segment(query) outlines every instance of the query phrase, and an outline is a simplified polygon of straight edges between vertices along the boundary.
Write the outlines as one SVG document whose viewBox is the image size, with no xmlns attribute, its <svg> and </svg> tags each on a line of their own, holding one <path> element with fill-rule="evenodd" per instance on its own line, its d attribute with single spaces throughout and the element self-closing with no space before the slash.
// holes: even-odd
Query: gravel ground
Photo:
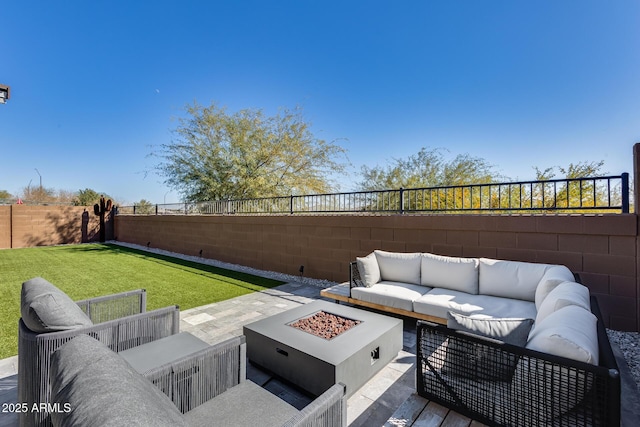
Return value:
<svg viewBox="0 0 640 427">
<path fill-rule="evenodd" d="M 640 332 L 623 332 L 608 329 L 607 333 L 611 342 L 616 344 L 620 349 L 629 367 L 631 374 L 640 390 Z"/>
<path fill-rule="evenodd" d="M 110 242 L 111 243 L 123 246 L 165 255 L 237 271 L 239 271 L 283 281 L 294 281 L 323 288 L 335 285 L 335 282 L 274 272 L 266 271 L 240 265 L 227 263 L 215 260 L 175 253 L 159 249 L 153 248 L 148 249 L 144 246 L 115 241 Z M 619 347 L 626 360 L 632 375 L 640 390 L 640 332 L 623 332 L 608 329 L 607 331 L 610 341 Z"/>
</svg>

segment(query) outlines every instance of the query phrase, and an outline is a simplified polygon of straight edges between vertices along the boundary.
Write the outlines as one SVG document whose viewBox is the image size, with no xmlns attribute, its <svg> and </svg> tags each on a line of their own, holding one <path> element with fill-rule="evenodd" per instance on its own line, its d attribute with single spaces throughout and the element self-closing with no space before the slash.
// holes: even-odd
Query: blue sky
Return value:
<svg viewBox="0 0 640 427">
<path fill-rule="evenodd" d="M 157 161 L 148 155 L 155 146 L 168 142 L 186 103 L 219 103 L 231 111 L 257 107 L 272 115 L 280 108 L 301 106 L 317 138 L 337 141 L 349 151 L 350 174 L 343 179 L 342 190 L 353 190 L 361 165 L 373 166 L 418 152 L 421 147 L 447 148 L 451 157 L 465 152 L 488 160 L 502 174 L 513 179 L 533 179 L 535 165 L 541 168 L 578 162 L 605 160 L 604 173 L 632 172 L 632 145 L 640 139 L 640 0 L 433 1 L 163 1 L 11 1 L 3 1 L 0 31 L 0 84 L 11 85 L 11 100 L 0 108 L 0 188 L 13 193 L 39 182 L 38 168 L 45 187 L 69 190 L 89 188 L 110 194 L 123 203 L 146 199 L 156 203 L 178 201 L 179 193 L 162 184 L 163 178 L 149 172 Z"/>
</svg>

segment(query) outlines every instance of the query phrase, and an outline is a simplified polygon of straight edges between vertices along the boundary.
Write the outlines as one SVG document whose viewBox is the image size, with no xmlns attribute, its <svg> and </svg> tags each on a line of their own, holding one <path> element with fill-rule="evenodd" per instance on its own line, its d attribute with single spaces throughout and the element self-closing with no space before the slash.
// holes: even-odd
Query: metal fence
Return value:
<svg viewBox="0 0 640 427">
<path fill-rule="evenodd" d="M 10 198 L 4 199 L 0 198 L 0 205 L 12 205 L 19 204 L 35 206 L 77 206 L 71 202 L 47 202 L 43 201 L 14 198 Z"/>
<path fill-rule="evenodd" d="M 537 212 L 560 213 L 614 212 L 629 213 L 630 200 L 629 193 L 629 173 L 618 176 L 611 176 L 584 178 L 461 185 L 455 186 L 415 188 L 307 195 L 295 195 L 280 197 L 170 204 L 123 206 L 118 208 L 118 215 L 144 214 L 149 215 L 165 215 L 290 214 L 383 213 L 395 214 L 410 213 L 533 213 Z"/>
</svg>

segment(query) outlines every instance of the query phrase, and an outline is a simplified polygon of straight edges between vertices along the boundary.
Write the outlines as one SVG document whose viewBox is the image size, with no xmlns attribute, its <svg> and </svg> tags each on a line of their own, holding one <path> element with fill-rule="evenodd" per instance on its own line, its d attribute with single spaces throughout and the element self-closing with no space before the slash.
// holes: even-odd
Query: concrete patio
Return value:
<svg viewBox="0 0 640 427">
<path fill-rule="evenodd" d="M 347 419 L 349 426 L 358 427 L 387 425 L 392 426 L 425 426 L 454 425 L 459 426 L 482 425 L 432 402 L 427 401 L 415 395 L 415 356 L 416 350 L 415 319 L 404 319 L 403 349 L 396 358 L 370 380 L 348 400 Z M 272 289 L 253 293 L 228 300 L 191 309 L 181 312 L 181 330 L 190 332 L 210 344 L 241 334 L 243 325 L 320 298 L 320 288 L 292 282 Z M 308 396 L 249 364 L 247 375 L 250 379 L 298 408 L 304 407 L 312 399 Z M 621 367 L 623 377 L 622 404 L 622 426 L 638 426 L 638 393 L 625 365 Z M 0 360 L 0 403 L 15 403 L 17 399 L 17 357 Z M 0 412 L 0 427 L 18 425 L 17 415 Z M 398 419 L 392 423 L 386 423 L 393 416 Z M 415 419 L 414 423 L 403 421 L 403 419 Z"/>
</svg>

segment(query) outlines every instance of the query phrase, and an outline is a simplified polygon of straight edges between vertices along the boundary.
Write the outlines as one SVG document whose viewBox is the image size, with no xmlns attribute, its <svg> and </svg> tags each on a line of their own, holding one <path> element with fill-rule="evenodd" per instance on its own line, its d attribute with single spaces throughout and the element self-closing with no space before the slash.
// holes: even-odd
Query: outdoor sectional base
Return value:
<svg viewBox="0 0 640 427">
<path fill-rule="evenodd" d="M 606 333 L 596 299 L 591 297 L 592 312 L 598 317 L 598 334 L 600 362 L 597 366 L 502 343 L 457 331 L 434 323 L 419 321 L 417 329 L 417 390 L 419 395 L 439 403 L 471 418 L 492 426 L 620 426 L 620 378 L 617 364 Z M 509 377 L 493 380 L 486 378 L 486 373 L 492 371 L 509 373 Z M 482 362 L 486 365 L 483 371 L 484 378 L 477 378 L 478 367 Z M 455 357 L 455 349 L 463 349 L 466 357 Z"/>
</svg>

